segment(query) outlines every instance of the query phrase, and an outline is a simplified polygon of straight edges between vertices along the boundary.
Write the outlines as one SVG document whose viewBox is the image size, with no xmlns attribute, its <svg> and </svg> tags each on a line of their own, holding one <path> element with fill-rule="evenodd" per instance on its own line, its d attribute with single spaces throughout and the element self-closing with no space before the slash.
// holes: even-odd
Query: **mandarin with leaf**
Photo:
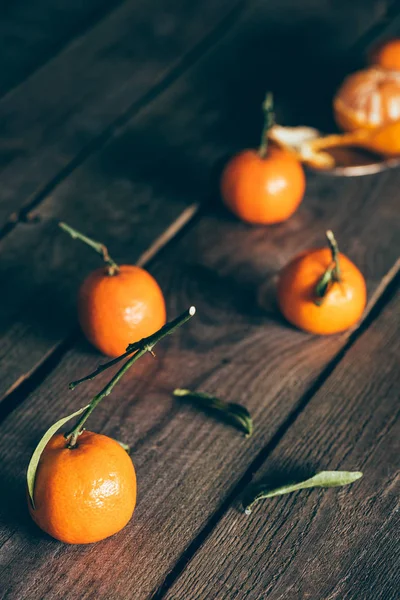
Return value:
<svg viewBox="0 0 400 600">
<path fill-rule="evenodd" d="M 41 455 L 36 475 L 34 498 L 35 507 L 29 504 L 30 514 L 37 525 L 44 531 L 58 540 L 72 544 L 85 544 L 99 541 L 112 535 L 124 528 L 131 518 L 135 507 L 137 488 L 135 471 L 131 458 L 118 442 L 107 436 L 83 430 L 73 450 L 68 447 L 65 437 L 61 434 L 54 435 L 48 443 Z"/>
<path fill-rule="evenodd" d="M 344 255 L 339 252 L 337 244 L 332 232 L 328 230 L 327 235 L 329 247 L 313 249 L 302 252 L 284 267 L 279 276 L 277 294 L 279 307 L 284 317 L 292 324 L 298 328 L 314 334 L 324 335 L 337 333 L 346 330 L 356 324 L 361 317 L 365 308 L 367 296 L 364 277 L 357 267 Z"/>
</svg>

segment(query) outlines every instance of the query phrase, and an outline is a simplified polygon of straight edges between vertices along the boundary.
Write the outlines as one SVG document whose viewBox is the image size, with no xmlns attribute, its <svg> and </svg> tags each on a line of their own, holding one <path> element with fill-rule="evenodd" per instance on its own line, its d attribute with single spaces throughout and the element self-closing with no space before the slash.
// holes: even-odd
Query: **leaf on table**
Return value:
<svg viewBox="0 0 400 600">
<path fill-rule="evenodd" d="M 314 476 L 299 483 L 285 485 L 271 490 L 266 484 L 261 484 L 251 490 L 243 502 L 244 509 L 246 514 L 250 514 L 255 503 L 261 500 L 309 488 L 325 488 L 342 486 L 351 484 L 363 476 L 362 472 L 332 471 L 322 471 Z"/>
<path fill-rule="evenodd" d="M 205 410 L 216 414 L 221 418 L 229 422 L 244 432 L 247 437 L 251 437 L 253 430 L 253 422 L 249 411 L 243 406 L 238 404 L 225 402 L 216 397 L 204 392 L 194 392 L 187 389 L 174 389 L 173 396 L 184 398 L 190 400 L 197 406 Z"/>
<path fill-rule="evenodd" d="M 52 437 L 65 423 L 84 412 L 88 407 L 88 405 L 81 408 L 77 411 L 61 419 L 55 423 L 48 429 L 39 442 L 31 457 L 27 471 L 27 483 L 29 496 L 33 509 L 35 509 L 34 500 L 34 490 L 35 480 L 38 464 L 43 451 L 49 441 Z"/>
</svg>

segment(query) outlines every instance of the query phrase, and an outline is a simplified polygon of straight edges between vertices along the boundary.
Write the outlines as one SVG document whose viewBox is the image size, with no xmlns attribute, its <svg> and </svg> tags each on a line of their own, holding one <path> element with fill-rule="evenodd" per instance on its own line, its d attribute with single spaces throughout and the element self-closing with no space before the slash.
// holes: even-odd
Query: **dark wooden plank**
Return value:
<svg viewBox="0 0 400 600">
<path fill-rule="evenodd" d="M 166 595 L 165 599 L 250 599 L 336 599 L 391 600 L 397 598 L 400 585 L 400 550 L 396 534 L 400 525 L 398 508 L 399 486 L 398 464 L 400 431 L 398 396 L 400 382 L 398 364 L 400 345 L 400 296 L 397 295 L 371 327 L 359 338 L 278 445 L 255 477 L 269 482 L 311 475 L 320 470 L 363 470 L 364 478 L 352 486 L 341 490 L 307 491 L 265 501 L 248 518 L 240 511 L 239 502 L 230 508 L 179 579 Z"/>
<path fill-rule="evenodd" d="M 187 3 L 183 0 L 170 0 L 167 4 L 161 0 L 129 0 L 16 89 L 0 101 L 0 169 L 2 185 L 0 191 L 0 227 L 10 218 L 15 220 L 19 211 L 43 195 L 99 145 L 112 136 L 113 131 L 123 123 L 117 119 L 128 110 L 130 117 L 146 101 L 147 95 L 161 86 L 167 75 L 186 66 L 184 57 L 206 37 L 229 14 L 234 15 L 237 7 L 243 3 L 224 0 Z"/>
<path fill-rule="evenodd" d="M 311 1 L 302 30 L 298 24 L 303 14 L 294 9 L 291 0 L 271 3 L 256 2 L 225 37 L 171 86 L 136 114 L 101 151 L 88 160 L 59 186 L 40 206 L 38 213 L 43 222 L 21 224 L 0 243 L 2 277 L 7 284 L 0 300 L 0 338 L 2 345 L 3 374 L 0 384 L 0 398 L 8 393 L 34 370 L 60 343 L 75 325 L 74 294 L 79 281 L 96 260 L 56 232 L 52 221 L 59 218 L 84 226 L 85 230 L 108 243 L 119 260 L 136 261 L 151 241 L 189 205 L 198 204 L 210 195 L 210 173 L 218 161 L 228 153 L 258 140 L 261 123 L 260 111 L 253 109 L 261 103 L 267 82 L 257 73 L 268 73 L 268 84 L 277 89 L 282 108 L 280 112 L 289 120 L 300 110 L 293 98 L 293 91 L 288 85 L 291 75 L 305 63 L 320 71 L 321 63 L 310 63 L 311 43 L 320 44 L 319 56 L 328 64 L 332 63 L 335 48 L 338 56 L 343 56 L 353 34 L 341 11 L 325 10 L 330 4 Z M 302 31 L 292 67 L 280 62 L 280 44 L 288 44 L 292 38 L 294 29 Z M 250 76 L 247 69 L 238 70 L 240 63 L 253 65 Z M 366 14 L 360 10 L 359 25 L 355 29 L 358 34 Z M 282 83 L 282 71 L 288 69 L 288 80 Z"/>
<path fill-rule="evenodd" d="M 64 46 L 105 14 L 108 10 L 112 10 L 116 3 L 109 0 L 55 0 L 37 0 L 33 3 L 28 0 L 3 0 L 0 7 L 0 96 L 19 83 L 31 73 L 50 58 Z"/>
<path fill-rule="evenodd" d="M 336 232 L 344 252 L 349 253 L 366 274 L 370 296 L 398 256 L 395 191 L 399 187 L 399 171 L 358 180 L 328 180 L 322 177 L 310 179 L 307 197 L 299 213 L 288 223 L 271 229 L 249 228 L 213 208 L 190 230 L 164 250 L 151 269 L 166 292 L 171 317 L 193 302 L 199 308 L 197 317 L 157 349 L 157 359 L 145 358 L 93 417 L 89 427 L 131 443 L 139 480 L 139 502 L 133 521 L 121 534 L 92 547 L 66 547 L 42 535 L 25 516 L 24 475 L 29 456 L 39 435 L 56 417 L 71 412 L 93 395 L 102 383 L 95 380 L 73 393 L 67 391 L 67 382 L 94 368 L 99 358 L 83 343 L 74 346 L 40 388 L 5 420 L 0 428 L 0 478 L 5 494 L 2 511 L 0 571 L 8 598 L 56 598 L 68 589 L 69 598 L 149 598 L 187 547 L 230 493 L 253 461 L 299 403 L 305 393 L 347 340 L 347 335 L 324 338 L 312 337 L 289 327 L 280 319 L 273 301 L 273 278 L 278 268 L 306 244 L 322 243 L 324 230 L 330 225 Z M 197 387 L 249 406 L 256 423 L 254 437 L 246 441 L 236 431 L 170 398 L 175 386 Z"/>
</svg>

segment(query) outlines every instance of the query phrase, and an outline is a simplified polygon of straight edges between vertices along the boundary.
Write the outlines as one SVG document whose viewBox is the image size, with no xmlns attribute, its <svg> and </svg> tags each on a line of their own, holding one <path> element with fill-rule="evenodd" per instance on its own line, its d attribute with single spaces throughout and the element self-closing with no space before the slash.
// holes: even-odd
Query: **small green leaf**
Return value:
<svg viewBox="0 0 400 600">
<path fill-rule="evenodd" d="M 77 411 L 70 415 L 61 419 L 55 423 L 48 429 L 39 442 L 33 453 L 28 466 L 27 475 L 27 483 L 29 496 L 33 509 L 35 509 L 34 500 L 34 489 L 36 473 L 39 461 L 43 451 L 49 441 L 52 437 L 65 423 L 84 412 L 87 409 L 89 405 L 81 408 Z"/>
<path fill-rule="evenodd" d="M 334 471 L 323 471 L 310 478 L 295 484 L 290 484 L 270 490 L 266 484 L 262 484 L 251 491 L 243 502 L 245 513 L 250 514 L 255 503 L 261 500 L 309 488 L 325 488 L 342 486 L 350 484 L 361 478 L 364 475 L 360 472 Z"/>
<path fill-rule="evenodd" d="M 115 440 L 129 455 L 130 451 L 130 446 L 114 438 L 111 438 Z"/>
<path fill-rule="evenodd" d="M 335 264 L 331 264 L 326 270 L 317 283 L 315 290 L 315 303 L 318 307 L 321 305 L 328 291 L 331 287 L 335 280 L 334 277 Z"/>
<path fill-rule="evenodd" d="M 244 407 L 238 404 L 232 403 L 227 403 L 214 396 L 208 394 L 204 392 L 193 392 L 187 389 L 175 389 L 173 395 L 177 397 L 183 397 L 192 401 L 201 408 L 217 413 L 220 417 L 231 423 L 246 433 L 246 437 L 251 437 L 253 430 L 253 424 L 251 416 L 248 410 Z"/>
</svg>

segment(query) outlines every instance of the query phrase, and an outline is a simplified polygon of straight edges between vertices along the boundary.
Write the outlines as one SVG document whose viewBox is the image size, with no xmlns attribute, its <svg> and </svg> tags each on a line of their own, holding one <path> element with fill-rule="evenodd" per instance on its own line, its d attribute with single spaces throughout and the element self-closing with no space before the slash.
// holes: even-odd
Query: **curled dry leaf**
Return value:
<svg viewBox="0 0 400 600">
<path fill-rule="evenodd" d="M 290 484 L 273 489 L 269 488 L 265 483 L 251 489 L 243 501 L 243 506 L 246 514 L 251 514 L 253 506 L 261 500 L 309 488 L 322 488 L 337 487 L 351 484 L 363 476 L 362 472 L 332 471 L 323 471 L 310 478 L 298 483 Z"/>
<path fill-rule="evenodd" d="M 223 419 L 228 421 L 241 430 L 246 434 L 246 437 L 251 437 L 253 430 L 253 424 L 251 416 L 248 410 L 244 407 L 238 404 L 225 402 L 216 397 L 204 392 L 193 392 L 187 389 L 175 389 L 173 395 L 177 397 L 183 397 L 191 401 L 199 407 L 213 412 L 217 414 Z"/>
</svg>

